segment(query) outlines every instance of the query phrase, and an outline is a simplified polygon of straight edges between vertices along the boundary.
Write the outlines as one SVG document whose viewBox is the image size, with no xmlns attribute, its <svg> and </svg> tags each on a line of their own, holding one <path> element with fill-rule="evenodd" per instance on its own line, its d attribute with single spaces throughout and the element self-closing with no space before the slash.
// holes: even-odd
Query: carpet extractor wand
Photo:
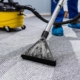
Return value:
<svg viewBox="0 0 80 80">
<path fill-rule="evenodd" d="M 38 62 L 49 65 L 56 66 L 56 62 L 53 58 L 53 56 L 50 50 L 46 41 L 47 38 L 49 34 L 49 32 L 58 14 L 58 13 L 60 10 L 63 4 L 63 1 L 65 0 L 60 0 L 53 14 L 52 15 L 52 16 L 46 28 L 43 32 L 41 36 L 41 39 L 39 40 L 31 47 L 23 54 L 20 56 L 24 59 L 25 59 Z"/>
</svg>

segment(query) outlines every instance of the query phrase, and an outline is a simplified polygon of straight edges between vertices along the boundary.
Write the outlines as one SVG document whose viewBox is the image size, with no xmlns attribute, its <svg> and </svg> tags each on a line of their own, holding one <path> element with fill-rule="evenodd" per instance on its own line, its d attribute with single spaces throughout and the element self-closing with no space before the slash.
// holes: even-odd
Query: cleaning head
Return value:
<svg viewBox="0 0 80 80">
<path fill-rule="evenodd" d="M 24 59 L 26 59 L 38 62 L 50 65 L 55 66 L 56 64 L 56 62 L 54 60 L 50 50 L 47 44 L 46 40 L 42 39 L 39 40 L 31 47 L 23 54 L 20 56 Z"/>
</svg>

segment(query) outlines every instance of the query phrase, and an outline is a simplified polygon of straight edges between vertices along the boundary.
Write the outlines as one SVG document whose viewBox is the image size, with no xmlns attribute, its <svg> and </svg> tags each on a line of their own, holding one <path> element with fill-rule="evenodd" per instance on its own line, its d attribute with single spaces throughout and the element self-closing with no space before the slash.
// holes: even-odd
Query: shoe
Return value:
<svg viewBox="0 0 80 80">
<path fill-rule="evenodd" d="M 62 26 L 58 27 L 57 28 L 55 27 L 52 28 L 52 35 L 59 36 L 63 36 L 64 33 L 63 30 Z"/>
<path fill-rule="evenodd" d="M 68 27 L 73 28 L 80 29 L 80 23 L 73 24 L 69 23 L 68 26 Z"/>
</svg>

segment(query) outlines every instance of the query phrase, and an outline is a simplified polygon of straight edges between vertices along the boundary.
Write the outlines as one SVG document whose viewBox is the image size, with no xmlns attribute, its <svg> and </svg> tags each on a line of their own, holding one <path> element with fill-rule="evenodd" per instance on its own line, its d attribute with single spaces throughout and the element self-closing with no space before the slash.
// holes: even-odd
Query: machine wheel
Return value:
<svg viewBox="0 0 80 80">
<path fill-rule="evenodd" d="M 7 32 L 10 32 L 10 30 L 9 26 L 6 26 L 4 27 Z"/>
<path fill-rule="evenodd" d="M 20 27 L 23 29 L 26 29 L 26 26 L 24 25 Z"/>
</svg>

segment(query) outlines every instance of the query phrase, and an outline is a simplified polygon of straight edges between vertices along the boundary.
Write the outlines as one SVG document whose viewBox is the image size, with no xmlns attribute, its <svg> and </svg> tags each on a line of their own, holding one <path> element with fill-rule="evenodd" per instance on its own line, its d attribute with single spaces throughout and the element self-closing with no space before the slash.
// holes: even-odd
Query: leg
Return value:
<svg viewBox="0 0 80 80">
<path fill-rule="evenodd" d="M 73 0 L 68 0 L 67 5 L 68 3 L 68 9 L 69 15 L 69 19 L 76 17 L 78 14 L 78 0 L 75 0 L 71 1 Z M 68 24 L 68 26 L 72 28 L 76 28 L 80 29 L 80 23 L 78 19 L 77 21 L 76 21 L 72 23 Z"/>
<path fill-rule="evenodd" d="M 58 36 L 62 36 L 63 34 L 63 29 L 61 25 L 56 26 L 58 25 L 54 25 L 52 29 L 52 34 Z M 62 22 L 64 17 L 64 12 L 63 7 L 62 7 L 55 21 L 56 22 Z M 52 11 L 53 13 L 55 9 L 59 1 L 60 0 L 54 0 L 57 2 L 55 2 L 52 0 Z M 58 26 L 59 26 L 59 27 L 58 28 Z"/>
<path fill-rule="evenodd" d="M 69 19 L 76 17 L 78 14 L 78 0 L 68 0 L 67 2 L 69 15 Z"/>
</svg>

